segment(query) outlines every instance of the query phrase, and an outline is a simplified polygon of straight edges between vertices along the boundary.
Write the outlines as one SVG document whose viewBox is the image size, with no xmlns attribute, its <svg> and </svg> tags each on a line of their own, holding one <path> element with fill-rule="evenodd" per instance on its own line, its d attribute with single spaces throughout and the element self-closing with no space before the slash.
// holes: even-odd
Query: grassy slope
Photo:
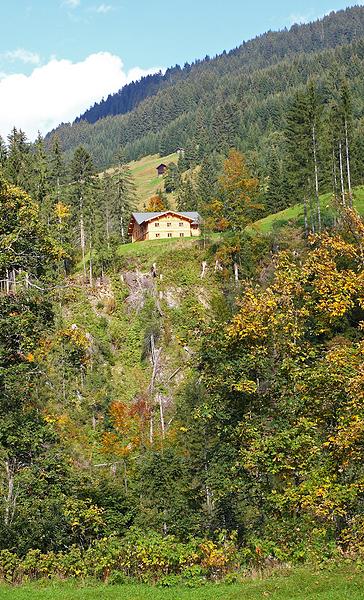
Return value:
<svg viewBox="0 0 364 600">
<path fill-rule="evenodd" d="M 29 585 L 16 588 L 0 587 L 0 600 L 99 600 L 166 600 L 260 600 L 265 597 L 274 600 L 349 600 L 362 600 L 364 593 L 363 574 L 347 569 L 343 571 L 338 569 L 332 572 L 310 570 L 306 569 L 296 569 L 291 575 L 276 575 L 264 580 L 256 579 L 247 579 L 245 583 L 228 585 L 220 584 L 208 584 L 200 588 L 176 587 L 164 589 L 146 585 L 132 585 L 112 586 L 98 585 L 81 587 L 71 583 L 54 585 L 47 584 L 43 587 L 36 585 Z"/>
<path fill-rule="evenodd" d="M 260 231 L 264 233 L 272 230 L 274 226 L 282 225 L 296 219 L 303 219 L 303 204 L 298 204 L 277 213 L 268 216 L 256 222 L 255 227 Z M 364 186 L 356 188 L 354 198 L 354 205 L 360 214 L 364 215 Z M 326 194 L 321 197 L 321 208 L 324 210 L 328 210 L 333 212 L 332 203 L 330 194 Z"/>
<path fill-rule="evenodd" d="M 178 155 L 175 153 L 161 158 L 159 155 L 152 155 L 144 157 L 137 161 L 133 161 L 129 163 L 130 168 L 136 184 L 138 201 L 138 208 L 141 210 L 148 199 L 161 188 L 164 189 L 164 182 L 163 178 L 157 176 L 156 167 L 162 162 L 167 165 L 171 162 L 177 163 Z M 173 209 L 174 206 L 174 199 L 173 194 L 169 194 L 168 198 Z M 110 169 L 109 172 L 113 170 L 114 169 Z"/>
</svg>

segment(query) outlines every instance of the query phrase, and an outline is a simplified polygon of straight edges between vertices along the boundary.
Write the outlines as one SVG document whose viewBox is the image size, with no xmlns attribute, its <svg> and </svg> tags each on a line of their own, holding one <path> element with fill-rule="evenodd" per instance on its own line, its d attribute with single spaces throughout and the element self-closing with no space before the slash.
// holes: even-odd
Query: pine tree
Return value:
<svg viewBox="0 0 364 600">
<path fill-rule="evenodd" d="M 193 181 L 191 177 L 186 177 L 180 186 L 178 190 L 177 197 L 177 209 L 180 211 L 194 211 L 198 210 L 198 201 L 195 187 Z"/>
<path fill-rule="evenodd" d="M 31 196 L 37 201 L 44 213 L 47 212 L 47 208 L 45 207 L 47 195 L 49 194 L 50 186 L 48 164 L 47 156 L 44 143 L 44 139 L 39 132 L 38 136 L 33 146 L 33 165 L 31 183 Z"/>
<path fill-rule="evenodd" d="M 112 176 L 112 194 L 111 213 L 117 224 L 117 230 L 124 244 L 127 240 L 127 228 L 131 214 L 135 208 L 137 199 L 135 183 L 129 166 L 126 164 L 124 154 L 120 150 L 117 155 L 117 165 Z"/>
<path fill-rule="evenodd" d="M 289 183 L 292 189 L 293 197 L 296 202 L 303 202 L 304 208 L 305 229 L 307 233 L 310 223 L 310 229 L 314 232 L 317 226 L 315 215 L 313 209 L 313 198 L 316 197 L 317 211 L 320 226 L 320 217 L 318 199 L 318 172 L 317 149 L 317 134 L 318 104 L 317 97 L 314 87 L 310 86 L 309 88 L 296 94 L 287 113 L 286 140 L 286 146 L 288 158 L 287 171 L 289 175 Z"/>
<path fill-rule="evenodd" d="M 164 185 L 166 193 L 171 193 L 177 189 L 178 189 L 180 182 L 180 174 L 178 166 L 173 162 L 169 163 L 167 172 L 164 178 Z"/>
<path fill-rule="evenodd" d="M 279 155 L 277 151 L 272 150 L 271 156 L 268 168 L 268 188 L 266 194 L 265 207 L 268 214 L 274 213 L 284 209 L 289 205 L 289 188 L 286 169 L 284 161 Z"/>
<path fill-rule="evenodd" d="M 7 148 L 4 140 L 0 134 L 0 168 L 4 168 L 5 166 L 8 154 Z"/>
<path fill-rule="evenodd" d="M 31 166 L 32 159 L 30 151 L 31 147 L 24 132 L 22 130 L 18 130 L 14 127 L 8 137 L 8 156 L 5 165 L 5 174 L 10 182 L 21 187 L 29 192 L 31 176 L 30 177 L 32 164 Z"/>
<path fill-rule="evenodd" d="M 212 153 L 212 154 L 204 158 L 202 162 L 201 167 L 196 177 L 196 182 L 195 191 L 197 198 L 196 204 L 198 211 L 204 214 L 204 208 L 218 194 L 218 180 L 222 170 L 223 164 L 223 157 L 215 152 Z"/>
<path fill-rule="evenodd" d="M 86 265 L 85 261 L 86 249 L 86 223 L 85 219 L 86 215 L 90 216 L 90 208 L 93 196 L 92 191 L 93 183 L 92 179 L 94 171 L 93 163 L 90 155 L 83 146 L 79 146 L 75 151 L 70 165 L 71 181 L 70 187 L 71 191 L 71 199 L 73 202 L 74 211 L 77 216 L 79 227 L 79 237 L 83 263 L 84 275 L 86 281 Z M 87 222 L 90 223 L 90 217 Z"/>
<path fill-rule="evenodd" d="M 314 185 L 313 183 L 316 205 L 318 231 L 321 232 L 321 213 L 319 197 L 319 139 L 321 124 L 322 107 L 318 95 L 316 84 L 312 81 L 310 81 L 307 90 L 307 116 L 309 125 L 311 132 L 311 152 L 310 161 L 312 166 Z"/>
<path fill-rule="evenodd" d="M 340 111 L 341 115 L 345 148 L 346 179 L 347 183 L 348 192 L 349 206 L 352 207 L 353 203 L 352 183 L 351 174 L 351 160 L 350 141 L 352 126 L 352 108 L 351 93 L 347 82 L 345 79 L 341 85 L 340 94 Z"/>
<path fill-rule="evenodd" d="M 60 142 L 59 136 L 55 135 L 52 139 L 52 143 L 51 150 L 49 158 L 49 177 L 50 183 L 56 195 L 57 201 L 60 201 L 61 185 L 65 182 L 66 176 L 66 169 Z"/>
</svg>

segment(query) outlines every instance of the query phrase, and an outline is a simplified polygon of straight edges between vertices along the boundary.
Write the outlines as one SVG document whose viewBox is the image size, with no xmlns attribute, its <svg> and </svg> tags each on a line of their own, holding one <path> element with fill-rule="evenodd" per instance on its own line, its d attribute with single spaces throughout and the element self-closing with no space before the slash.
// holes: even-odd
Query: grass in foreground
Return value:
<svg viewBox="0 0 364 600">
<path fill-rule="evenodd" d="M 113 586 L 101 585 L 88 586 L 74 583 L 35 585 L 35 584 L 18 587 L 0 586 L 0 600 L 7 600 L 186 600 L 256 600 L 264 598 L 275 600 L 364 600 L 364 574 L 348 568 L 331 571 L 316 571 L 306 569 L 297 569 L 285 575 L 275 575 L 265 579 L 247 579 L 245 583 L 231 585 L 210 583 L 198 588 L 176 587 L 166 589 L 145 585 L 117 585 Z"/>
</svg>

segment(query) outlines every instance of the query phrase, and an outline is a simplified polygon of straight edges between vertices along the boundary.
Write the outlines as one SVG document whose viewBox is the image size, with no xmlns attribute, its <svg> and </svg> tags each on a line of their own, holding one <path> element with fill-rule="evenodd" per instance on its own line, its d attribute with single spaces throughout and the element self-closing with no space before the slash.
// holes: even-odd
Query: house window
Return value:
<svg viewBox="0 0 364 600">
<path fill-rule="evenodd" d="M 167 222 L 167 227 L 171 227 L 172 223 L 171 222 Z"/>
<path fill-rule="evenodd" d="M 169 239 L 170 238 L 172 237 L 172 233 L 168 233 L 167 235 Z"/>
<path fill-rule="evenodd" d="M 160 237 L 160 233 L 156 233 L 156 238 L 159 238 Z"/>
<path fill-rule="evenodd" d="M 159 225 L 159 222 L 156 222 L 155 225 L 155 227 L 159 227 L 160 223 Z"/>
<path fill-rule="evenodd" d="M 184 233 L 180 233 L 179 235 L 180 237 L 184 237 Z"/>
<path fill-rule="evenodd" d="M 183 222 L 179 222 L 179 227 L 183 227 L 184 225 L 184 223 Z"/>
</svg>

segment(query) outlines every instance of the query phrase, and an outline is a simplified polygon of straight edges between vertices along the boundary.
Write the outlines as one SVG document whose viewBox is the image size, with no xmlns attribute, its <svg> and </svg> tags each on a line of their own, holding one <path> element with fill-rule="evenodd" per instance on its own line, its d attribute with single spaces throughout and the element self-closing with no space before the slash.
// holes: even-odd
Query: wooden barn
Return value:
<svg viewBox="0 0 364 600">
<path fill-rule="evenodd" d="M 155 212 L 133 213 L 129 224 L 128 233 L 132 237 L 132 242 L 156 239 L 171 238 L 178 238 L 199 236 L 201 232 L 200 227 L 201 219 L 198 212 L 176 212 L 172 210 L 162 212 Z"/>
<path fill-rule="evenodd" d="M 158 175 L 159 176 L 160 176 L 164 175 L 168 168 L 164 163 L 162 163 L 156 167 Z"/>
</svg>

